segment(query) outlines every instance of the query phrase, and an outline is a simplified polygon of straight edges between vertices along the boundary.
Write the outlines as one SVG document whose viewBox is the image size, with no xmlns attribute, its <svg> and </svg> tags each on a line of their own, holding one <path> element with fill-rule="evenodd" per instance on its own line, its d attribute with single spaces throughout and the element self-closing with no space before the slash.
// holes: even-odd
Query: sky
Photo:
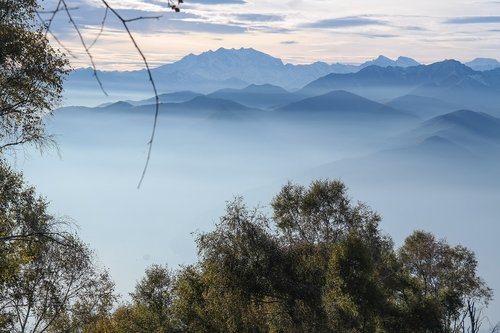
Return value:
<svg viewBox="0 0 500 333">
<path fill-rule="evenodd" d="M 317 61 L 351 63 L 360 63 L 374 58 L 381 54 L 393 58 L 403 55 L 411 57 L 425 64 L 451 58 L 463 61 L 469 61 L 477 57 L 500 58 L 500 1 L 490 0 L 422 0 L 418 1 L 384 0 L 358 0 L 344 1 L 322 0 L 185 0 L 180 13 L 175 13 L 169 8 L 166 0 L 107 0 L 125 20 L 140 17 L 162 17 L 129 22 L 130 29 L 151 65 L 156 66 L 176 61 L 190 53 L 197 54 L 222 47 L 229 48 L 251 47 L 282 59 L 288 63 L 311 63 Z M 131 43 L 121 23 L 110 12 L 102 25 L 105 12 L 102 0 L 66 0 L 69 9 L 87 44 L 91 45 L 99 34 L 99 39 L 90 49 L 97 67 L 104 70 L 128 70 L 142 67 L 141 59 Z M 57 14 L 52 26 L 53 32 L 71 55 L 71 62 L 74 67 L 87 67 L 91 64 L 65 12 L 61 11 Z M 44 0 L 44 7 L 48 12 L 57 6 L 57 0 Z"/>
</svg>

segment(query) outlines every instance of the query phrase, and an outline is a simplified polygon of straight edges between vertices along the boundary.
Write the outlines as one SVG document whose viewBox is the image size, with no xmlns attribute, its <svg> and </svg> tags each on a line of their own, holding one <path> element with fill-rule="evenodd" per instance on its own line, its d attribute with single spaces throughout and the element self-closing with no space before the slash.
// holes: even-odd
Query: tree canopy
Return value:
<svg viewBox="0 0 500 333">
<path fill-rule="evenodd" d="M 315 181 L 308 187 L 292 184 L 286 184 L 272 201 L 273 214 L 269 216 L 257 210 L 248 209 L 241 198 L 229 202 L 225 213 L 212 231 L 199 234 L 197 238 L 199 257 L 197 262 L 173 271 L 164 266 L 155 265 L 146 270 L 146 275 L 137 285 L 130 302 L 118 307 L 107 323 L 108 332 L 263 332 L 444 333 L 477 332 L 481 322 L 480 309 L 487 305 L 493 293 L 477 274 L 477 262 L 473 252 L 462 246 L 452 246 L 429 233 L 417 231 L 410 235 L 399 249 L 395 247 L 389 236 L 383 234 L 379 228 L 380 216 L 363 204 L 353 204 L 347 195 L 347 188 L 340 181 Z"/>
<path fill-rule="evenodd" d="M 84 328 L 106 315 L 115 302 L 114 285 L 107 272 L 96 265 L 93 253 L 64 220 L 60 220 L 48 212 L 48 203 L 43 197 L 37 196 L 33 187 L 25 185 L 21 175 L 13 171 L 0 161 L 0 332 L 28 332 L 32 333 L 53 332 L 82 332 Z"/>
<path fill-rule="evenodd" d="M 25 185 L 21 176 L 2 163 L 0 169 L 0 332 L 105 332 L 109 333 L 140 332 L 168 333 L 173 332 L 262 332 L 441 333 L 478 332 L 482 324 L 481 309 L 487 306 L 493 292 L 477 274 L 477 261 L 473 252 L 462 246 L 452 246 L 427 232 L 417 231 L 408 237 L 400 248 L 395 248 L 391 239 L 379 229 L 380 216 L 364 204 L 351 202 L 344 184 L 338 181 L 315 181 L 308 187 L 289 183 L 285 185 L 272 201 L 273 214 L 267 215 L 257 209 L 248 209 L 240 197 L 228 203 L 226 212 L 212 231 L 199 234 L 196 239 L 199 254 L 198 261 L 175 271 L 160 265 L 151 266 L 130 295 L 130 301 L 117 306 L 113 283 L 106 271 L 98 268 L 89 249 L 66 224 L 49 213 L 47 201 L 36 195 L 33 188 Z"/>
<path fill-rule="evenodd" d="M 0 153 L 10 147 L 23 144 L 33 144 L 40 147 L 50 142 L 50 138 L 45 131 L 44 116 L 53 110 L 60 100 L 63 87 L 63 79 L 68 70 L 68 64 L 64 56 L 50 45 L 43 31 L 43 27 L 35 22 L 35 14 L 38 7 L 37 0 L 1 0 L 0 5 Z"/>
</svg>

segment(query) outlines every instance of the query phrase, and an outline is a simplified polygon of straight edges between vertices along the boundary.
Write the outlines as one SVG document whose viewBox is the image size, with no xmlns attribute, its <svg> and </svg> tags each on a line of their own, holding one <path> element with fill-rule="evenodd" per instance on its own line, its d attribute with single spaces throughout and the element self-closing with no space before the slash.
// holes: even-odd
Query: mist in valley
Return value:
<svg viewBox="0 0 500 333">
<path fill-rule="evenodd" d="M 496 240 L 500 230 L 498 222 L 500 196 L 498 147 L 497 118 L 471 111 L 451 111 L 432 104 L 420 109 L 422 115 L 394 109 L 391 102 L 383 104 L 343 91 L 321 95 L 319 100 L 309 98 L 283 106 L 258 109 L 255 105 L 232 104 L 202 96 L 186 95 L 186 99 L 162 104 L 150 167 L 140 191 L 136 186 L 145 161 L 154 112 L 153 105 L 140 103 L 119 103 L 96 107 L 68 107 L 57 110 L 48 121 L 49 130 L 57 136 L 61 158 L 53 150 L 42 156 L 34 152 L 16 157 L 15 162 L 31 182 L 50 199 L 53 211 L 60 215 L 69 215 L 80 227 L 81 236 L 95 248 L 101 261 L 109 266 L 121 293 L 125 296 L 151 263 L 167 263 L 172 267 L 193 262 L 196 258 L 195 237 L 197 232 L 211 230 L 224 211 L 225 202 L 241 194 L 250 207 L 258 206 L 269 212 L 269 202 L 284 184 L 289 181 L 306 185 L 314 179 L 339 179 L 346 183 L 352 200 L 365 202 L 383 216 L 381 228 L 399 244 L 415 229 L 430 231 L 454 244 L 462 244 L 476 251 L 480 264 L 480 273 L 494 289 L 499 289 Z M 498 302 L 494 302 L 487 313 L 493 316 L 499 311 Z"/>
</svg>

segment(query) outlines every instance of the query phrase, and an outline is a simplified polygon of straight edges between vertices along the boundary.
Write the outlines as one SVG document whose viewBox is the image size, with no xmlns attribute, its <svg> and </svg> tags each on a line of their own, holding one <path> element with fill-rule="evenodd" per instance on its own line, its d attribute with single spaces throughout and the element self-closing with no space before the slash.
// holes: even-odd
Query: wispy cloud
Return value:
<svg viewBox="0 0 500 333">
<path fill-rule="evenodd" d="M 243 0 L 189 0 L 190 3 L 205 4 L 209 4 L 207 5 L 214 4 L 244 4 L 247 2 Z"/>
<path fill-rule="evenodd" d="M 248 30 L 246 27 L 235 24 L 230 24 L 216 23 L 186 20 L 179 20 L 170 24 L 169 23 L 169 28 L 176 31 L 193 32 L 215 33 L 218 34 L 233 34 L 244 33 Z"/>
<path fill-rule="evenodd" d="M 356 33 L 356 35 L 365 37 L 370 38 L 396 38 L 401 36 L 395 34 L 381 33 Z"/>
<path fill-rule="evenodd" d="M 280 15 L 274 15 L 258 14 L 248 13 L 246 14 L 238 14 L 235 16 L 238 20 L 254 22 L 268 22 L 283 21 L 284 17 Z"/>
<path fill-rule="evenodd" d="M 419 31 L 421 32 L 428 31 L 428 29 L 418 26 L 404 26 L 406 27 L 402 27 L 400 28 L 408 31 Z"/>
<path fill-rule="evenodd" d="M 383 51 L 392 56 L 406 53 L 425 62 L 429 62 L 441 58 L 443 54 L 454 58 L 493 57 L 498 54 L 499 47 L 500 15 L 497 10 L 500 0 L 444 0 L 438 3 L 428 0 L 401 3 L 391 0 L 376 2 L 369 0 L 354 0 L 350 2 L 337 2 L 329 0 L 294 0 L 272 1 L 236 0 L 185 0 L 180 13 L 173 13 L 166 0 L 108 0 L 124 18 L 144 16 L 163 16 L 158 20 L 143 20 L 129 23 L 131 30 L 140 45 L 154 64 L 176 59 L 187 53 L 199 52 L 218 47 L 253 47 L 283 58 L 288 61 L 302 63 L 319 60 L 331 62 L 361 62 Z M 111 59 L 124 68 L 128 64 L 136 60 L 136 50 L 130 48 L 130 42 L 120 22 L 109 14 L 100 40 L 93 49 L 97 63 L 112 67 Z M 99 33 L 105 10 L 101 0 L 67 0 L 71 7 L 78 8 L 71 12 L 89 45 Z M 81 46 L 65 14 L 60 12 L 51 26 L 60 40 L 80 57 L 74 64 L 87 66 L 85 54 L 81 55 Z M 57 5 L 58 0 L 43 0 L 46 9 L 50 9 Z M 98 49 L 104 56 L 99 57 Z"/>
<path fill-rule="evenodd" d="M 500 23 L 500 16 L 467 16 L 465 17 L 458 17 L 449 19 L 444 22 L 444 23 L 449 24 L 483 24 Z"/>
<path fill-rule="evenodd" d="M 285 28 L 276 27 L 260 25 L 255 25 L 251 26 L 248 26 L 248 30 L 251 31 L 266 33 L 279 34 L 288 34 L 294 32 L 294 30 Z"/>
<path fill-rule="evenodd" d="M 384 21 L 363 16 L 352 16 L 350 17 L 343 17 L 339 18 L 325 19 L 314 22 L 303 24 L 302 26 L 308 28 L 334 29 L 340 28 L 353 27 L 363 26 L 384 25 L 388 24 Z"/>
<path fill-rule="evenodd" d="M 137 10 L 155 12 L 160 12 L 170 10 L 170 9 L 166 1 L 164 2 L 155 1 L 154 3 L 152 2 L 140 0 L 123 0 L 119 1 L 114 1 L 110 3 L 114 9 L 119 10 Z M 101 0 L 72 0 L 71 3 L 73 5 L 83 4 L 83 6 L 92 6 L 98 8 L 102 8 L 103 6 Z M 54 1 L 50 0 L 48 1 Z"/>
</svg>

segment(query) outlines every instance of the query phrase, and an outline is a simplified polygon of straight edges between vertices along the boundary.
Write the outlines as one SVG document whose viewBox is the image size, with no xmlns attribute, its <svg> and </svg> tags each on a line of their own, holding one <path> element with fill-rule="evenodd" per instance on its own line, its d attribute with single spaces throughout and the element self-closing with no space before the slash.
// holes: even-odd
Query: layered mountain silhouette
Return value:
<svg viewBox="0 0 500 333">
<path fill-rule="evenodd" d="M 477 71 L 485 71 L 492 70 L 498 68 L 500 68 L 500 62 L 495 59 L 487 58 L 477 58 L 464 64 Z"/>
<path fill-rule="evenodd" d="M 191 118 L 191 117 L 208 119 L 231 120 L 246 119 L 263 111 L 248 107 L 233 101 L 208 97 L 204 96 L 197 96 L 187 101 L 178 103 L 163 103 L 159 104 L 159 112 L 160 116 L 165 116 L 184 117 Z M 125 102 L 118 102 L 106 106 L 93 108 L 69 107 L 61 109 L 67 111 L 77 111 L 82 110 L 100 112 L 111 112 L 118 116 L 121 114 L 149 115 L 153 115 L 156 109 L 156 104 L 135 105 Z"/>
<path fill-rule="evenodd" d="M 452 104 L 460 107 L 495 113 L 499 113 L 498 106 L 500 102 L 500 69 L 482 72 L 474 70 L 454 60 L 447 60 L 429 65 L 422 65 L 404 68 L 398 67 L 387 67 L 369 66 L 356 73 L 344 74 L 330 74 L 312 82 L 299 91 L 301 94 L 313 96 L 335 90 L 346 90 L 379 101 L 388 101 L 406 95 L 413 95 L 437 99 L 448 104 Z"/>
<path fill-rule="evenodd" d="M 425 184 L 432 186 L 437 183 L 461 184 L 472 187 L 497 187 L 500 183 L 498 172 L 500 168 L 500 119 L 484 113 L 467 110 L 459 110 L 426 120 L 410 130 L 393 138 L 392 145 L 381 147 L 379 151 L 352 158 L 334 161 L 307 171 L 301 176 L 309 179 L 330 177 L 334 175 L 348 181 L 353 184 L 375 184 L 386 185 L 390 183 L 397 187 L 398 182 L 407 183 L 416 177 L 420 185 Z"/>
<path fill-rule="evenodd" d="M 178 91 L 180 92 L 166 93 L 158 95 L 160 103 L 180 103 L 188 101 L 194 98 L 203 95 L 192 91 Z M 126 101 L 135 106 L 142 105 L 146 105 L 156 103 L 156 98 L 153 97 L 148 99 L 137 101 Z"/>
<path fill-rule="evenodd" d="M 411 58 L 402 56 L 398 57 L 395 61 L 389 58 L 382 55 L 380 55 L 380 56 L 373 60 L 366 62 L 361 65 L 360 64 L 360 69 L 370 66 L 389 67 L 391 66 L 396 67 L 407 67 L 416 66 L 420 65 L 417 61 Z"/>
<path fill-rule="evenodd" d="M 361 122 L 374 120 L 384 122 L 398 120 L 403 120 L 410 121 L 415 119 L 416 117 L 403 112 L 346 91 L 339 90 L 330 92 L 322 95 L 308 98 L 298 101 L 277 109 L 277 111 L 292 114 L 300 114 L 307 117 L 334 117 L 338 119 Z"/>
<path fill-rule="evenodd" d="M 391 107 L 414 115 L 424 119 L 429 118 L 451 112 L 460 109 L 459 106 L 452 103 L 443 101 L 436 98 L 409 94 L 407 95 L 401 96 L 385 104 Z"/>
<path fill-rule="evenodd" d="M 397 67 L 390 67 L 386 68 L 378 66 L 370 66 L 363 69 L 356 73 L 342 74 L 330 74 L 311 82 L 302 89 L 303 94 L 315 95 L 336 89 L 355 90 L 371 89 L 387 87 L 397 87 L 403 89 L 410 89 L 427 84 L 440 84 L 451 78 L 465 77 L 479 73 L 455 60 L 448 60 L 428 65 L 423 65 L 405 68 Z"/>
<path fill-rule="evenodd" d="M 260 108 L 267 108 L 265 109 L 273 108 L 295 101 L 301 98 L 300 95 L 291 93 L 281 87 L 269 84 L 259 85 L 252 84 L 242 89 L 231 89 L 231 88 L 219 90 L 208 95 L 209 97 L 216 98 L 220 98 L 234 101 L 248 106 Z"/>
<path fill-rule="evenodd" d="M 403 57 L 394 60 L 381 56 L 376 59 L 360 65 L 338 64 L 328 64 L 324 62 L 318 62 L 303 65 L 285 64 L 282 60 L 251 48 L 229 49 L 221 48 L 217 50 L 205 52 L 198 55 L 190 54 L 175 62 L 152 69 L 153 75 L 160 92 L 173 92 L 185 90 L 207 93 L 226 88 L 243 88 L 251 84 L 261 85 L 266 84 L 278 85 L 290 89 L 298 89 L 312 81 L 330 73 L 351 73 L 371 65 L 384 66 L 411 66 L 419 64 L 412 59 Z M 113 71 L 98 71 L 98 75 L 104 86 L 110 89 L 133 89 L 143 91 L 148 91 L 148 77 L 145 70 L 123 72 Z M 97 87 L 93 70 L 88 68 L 86 69 L 79 69 L 71 73 L 66 84 L 66 90 Z"/>
<path fill-rule="evenodd" d="M 500 153 L 500 119 L 484 113 L 467 110 L 459 110 L 427 120 L 417 127 L 402 136 L 403 139 L 411 139 L 416 141 L 420 141 L 432 137 L 439 137 L 445 140 L 458 144 L 471 151 L 479 153 L 485 151 L 496 150 Z"/>
</svg>

